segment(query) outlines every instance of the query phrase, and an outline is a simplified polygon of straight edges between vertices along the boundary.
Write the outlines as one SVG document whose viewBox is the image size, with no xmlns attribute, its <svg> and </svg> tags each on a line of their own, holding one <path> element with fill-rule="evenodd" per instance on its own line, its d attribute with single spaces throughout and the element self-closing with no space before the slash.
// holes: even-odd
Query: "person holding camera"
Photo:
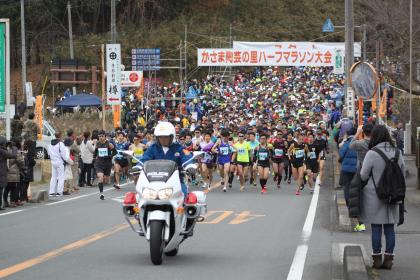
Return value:
<svg viewBox="0 0 420 280">
<path fill-rule="evenodd" d="M 7 186 L 7 160 L 10 159 L 14 159 L 17 157 L 16 153 L 15 153 L 8 151 L 6 146 L 7 142 L 6 138 L 1 136 L 0 137 L 0 210 L 5 210 L 5 208 L 3 208 L 3 191 Z"/>
</svg>

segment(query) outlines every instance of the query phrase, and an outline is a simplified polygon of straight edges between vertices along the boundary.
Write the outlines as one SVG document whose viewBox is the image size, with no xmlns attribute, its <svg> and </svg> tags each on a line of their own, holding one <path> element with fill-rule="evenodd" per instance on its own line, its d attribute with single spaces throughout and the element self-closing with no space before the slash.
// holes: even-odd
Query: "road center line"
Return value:
<svg viewBox="0 0 420 280">
<path fill-rule="evenodd" d="M 304 225 L 302 230 L 301 239 L 302 244 L 299 245 L 296 249 L 292 264 L 290 268 L 287 280 L 300 280 L 302 279 L 305 263 L 308 250 L 308 245 L 311 235 L 316 214 L 318 199 L 319 201 L 319 175 L 316 181 L 313 195 Z"/>
<path fill-rule="evenodd" d="M 128 228 L 128 224 L 120 224 L 112 228 L 92 235 L 85 238 L 66 245 L 55 250 L 53 250 L 37 257 L 30 259 L 12 266 L 0 270 L 0 278 L 4 278 L 29 268 L 47 261 L 79 248 L 84 247 L 94 242 L 109 236 L 127 228 Z"/>
</svg>

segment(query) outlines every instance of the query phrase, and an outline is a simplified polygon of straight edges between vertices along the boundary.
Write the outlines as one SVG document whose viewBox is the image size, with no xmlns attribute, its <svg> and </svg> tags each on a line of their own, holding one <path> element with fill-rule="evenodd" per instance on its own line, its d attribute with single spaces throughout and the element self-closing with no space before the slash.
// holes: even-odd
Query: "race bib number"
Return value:
<svg viewBox="0 0 420 280">
<path fill-rule="evenodd" d="M 238 150 L 238 154 L 243 155 L 245 155 L 247 153 L 246 149 L 241 148 L 239 149 Z"/>
<path fill-rule="evenodd" d="M 221 155 L 224 155 L 225 156 L 229 154 L 229 147 L 221 147 L 220 150 Z"/>
<path fill-rule="evenodd" d="M 283 156 L 283 150 L 281 149 L 275 149 L 274 152 L 275 156 L 278 157 Z"/>
<path fill-rule="evenodd" d="M 260 152 L 259 155 L 258 159 L 262 161 L 266 160 L 268 157 L 268 153 L 266 152 Z"/>
<path fill-rule="evenodd" d="M 304 156 L 304 150 L 297 150 L 295 153 L 296 158 L 303 158 Z"/>
<path fill-rule="evenodd" d="M 212 159 L 212 155 L 209 153 L 205 153 L 204 156 L 204 160 L 209 161 L 213 160 Z"/>
<path fill-rule="evenodd" d="M 98 148 L 98 156 L 101 157 L 107 157 L 108 155 L 108 148 Z"/>
<path fill-rule="evenodd" d="M 310 155 L 310 159 L 316 159 L 316 153 L 315 152 L 311 152 Z"/>
</svg>

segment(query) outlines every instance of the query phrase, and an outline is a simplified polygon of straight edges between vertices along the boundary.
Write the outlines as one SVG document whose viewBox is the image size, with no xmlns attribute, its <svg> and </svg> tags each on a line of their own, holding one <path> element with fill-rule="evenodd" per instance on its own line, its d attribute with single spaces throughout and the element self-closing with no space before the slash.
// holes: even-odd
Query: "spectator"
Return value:
<svg viewBox="0 0 420 280">
<path fill-rule="evenodd" d="M 32 141 L 36 141 L 38 136 L 38 134 L 40 131 L 38 124 L 34 121 L 35 115 L 34 113 L 30 113 L 28 116 L 28 120 L 25 121 L 23 130 L 24 134 L 24 139 L 31 139 Z"/>
<path fill-rule="evenodd" d="M 71 151 L 71 146 L 73 145 L 74 141 L 69 137 L 67 137 L 64 141 L 64 143 L 66 151 L 69 155 L 69 157 L 68 164 L 65 165 L 64 172 L 64 190 L 63 195 L 69 195 L 74 191 L 73 178 L 74 180 L 72 169 L 73 165 L 75 165 L 75 161 L 74 158 L 75 158 Z"/>
<path fill-rule="evenodd" d="M 0 137 L 0 210 L 4 210 L 2 200 L 3 202 L 3 191 L 7 186 L 7 160 L 10 159 L 16 159 L 17 156 L 16 153 L 9 152 L 6 147 L 7 139 L 1 136 Z"/>
<path fill-rule="evenodd" d="M 28 152 L 28 148 L 31 144 L 29 139 L 24 142 L 23 150 L 24 150 L 25 171 L 21 178 L 20 185 L 19 198 L 22 202 L 24 201 L 28 202 L 28 190 L 30 182 L 33 182 L 34 178 L 34 174 L 33 169 L 36 164 L 35 157 L 35 155 Z"/>
<path fill-rule="evenodd" d="M 358 169 L 360 169 L 364 160 L 365 156 L 369 149 L 369 145 L 372 129 L 373 131 L 373 125 L 369 124 L 364 124 L 366 125 L 360 126 L 358 127 L 356 135 L 352 138 L 350 145 L 350 149 L 353 149 L 357 154 L 357 160 L 358 158 L 357 165 Z M 359 140 L 358 141 L 359 136 L 363 136 L 363 139 Z"/>
<path fill-rule="evenodd" d="M 77 181 L 79 170 L 79 169 L 80 147 L 77 142 L 77 139 L 73 130 L 73 129 L 70 128 L 67 132 L 67 137 L 64 142 L 69 144 L 68 148 L 70 152 L 70 156 L 73 162 L 73 164 L 71 164 L 72 180 L 70 188 L 70 191 L 78 191 L 79 189 L 77 186 Z"/>
<path fill-rule="evenodd" d="M 370 150 L 365 157 L 360 174 L 363 181 L 367 181 L 367 185 L 362 189 L 361 217 L 364 222 L 371 224 L 372 234 L 373 264 L 374 268 L 382 268 L 391 269 L 393 264 L 395 243 L 395 234 L 394 225 L 400 223 L 399 209 L 399 205 L 394 205 L 386 204 L 378 198 L 376 193 L 375 182 L 379 182 L 385 168 L 386 164 L 382 158 L 377 152 Z M 389 158 L 395 157 L 395 146 L 386 127 L 378 124 L 373 130 L 369 144 L 369 150 L 374 147 L 379 149 Z M 382 246 L 381 242 L 382 234 L 384 230 L 386 245 L 384 260 L 382 264 Z M 404 160 L 400 153 L 398 163 L 404 175 Z"/>
<path fill-rule="evenodd" d="M 8 163 L 7 180 L 7 186 L 3 194 L 3 198 L 5 207 L 14 207 L 24 205 L 19 201 L 18 194 L 18 184 L 20 181 L 20 175 L 21 171 L 24 167 L 24 160 L 21 149 L 22 147 L 19 139 L 13 139 L 9 144 L 8 148 L 11 153 L 16 155 L 16 159 L 10 159 Z M 8 198 L 10 192 L 10 205 L 8 202 Z"/>
<path fill-rule="evenodd" d="M 392 134 L 396 142 L 396 147 L 402 151 L 403 153 L 404 151 L 404 135 L 403 124 L 402 122 L 398 122 L 396 129 L 394 130 Z"/>
<path fill-rule="evenodd" d="M 51 176 L 50 185 L 49 196 L 56 196 L 60 197 L 63 195 L 64 187 L 65 164 L 66 165 L 69 163 L 70 155 L 64 144 L 61 141 L 61 133 L 56 131 L 55 135 L 56 139 L 52 140 L 48 148 L 48 155 L 50 156 L 52 168 L 52 172 Z"/>
<path fill-rule="evenodd" d="M 79 178 L 79 187 L 83 187 L 85 182 L 87 187 L 91 187 L 92 185 L 92 178 L 91 174 L 93 166 L 93 159 L 94 157 L 95 147 L 97 139 L 95 138 L 94 140 L 90 140 L 90 133 L 89 131 L 85 131 L 83 135 L 84 138 L 80 146 L 81 153 L 80 154 L 82 161 L 82 165 L 81 174 Z"/>
<path fill-rule="evenodd" d="M 22 135 L 23 126 L 23 122 L 21 120 L 19 115 L 15 115 L 11 123 L 11 137 L 14 138 L 20 138 Z"/>
<path fill-rule="evenodd" d="M 346 203 L 348 206 L 349 190 L 349 186 L 352 179 L 357 170 L 357 156 L 356 151 L 350 148 L 350 144 L 354 136 L 356 130 L 354 127 L 347 131 L 347 132 L 344 136 L 343 142 L 340 144 L 339 155 L 339 160 L 341 163 L 341 171 L 340 175 L 339 184 L 343 187 Z"/>
</svg>

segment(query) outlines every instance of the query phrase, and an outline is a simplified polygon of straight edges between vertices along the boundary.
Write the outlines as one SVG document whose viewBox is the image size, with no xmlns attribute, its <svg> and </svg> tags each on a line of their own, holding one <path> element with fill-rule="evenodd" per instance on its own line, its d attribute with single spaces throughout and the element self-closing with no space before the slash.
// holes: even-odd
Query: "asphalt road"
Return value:
<svg viewBox="0 0 420 280">
<path fill-rule="evenodd" d="M 260 194 L 260 189 L 248 185 L 244 193 L 240 193 L 238 184 L 235 180 L 234 188 L 227 193 L 217 190 L 208 194 L 207 199 L 209 211 L 205 222 L 197 225 L 193 237 L 187 240 L 181 245 L 179 254 L 175 257 L 165 257 L 162 266 L 153 266 L 149 257 L 149 245 L 144 238 L 139 237 L 127 227 L 123 218 L 120 202 L 125 192 L 134 190 L 133 184 L 127 186 L 120 191 L 109 189 L 106 193 L 106 201 L 99 201 L 96 189 L 83 189 L 79 195 L 68 197 L 64 200 L 26 206 L 19 212 L 0 213 L 0 278 L 15 279 L 130 279 L 276 279 L 331 279 L 331 249 L 329 237 L 330 227 L 331 179 L 328 175 L 319 193 L 315 191 L 315 198 L 306 188 L 301 196 L 294 196 L 294 186 L 283 183 L 282 188 L 278 190 L 270 179 L 267 195 Z"/>
</svg>

